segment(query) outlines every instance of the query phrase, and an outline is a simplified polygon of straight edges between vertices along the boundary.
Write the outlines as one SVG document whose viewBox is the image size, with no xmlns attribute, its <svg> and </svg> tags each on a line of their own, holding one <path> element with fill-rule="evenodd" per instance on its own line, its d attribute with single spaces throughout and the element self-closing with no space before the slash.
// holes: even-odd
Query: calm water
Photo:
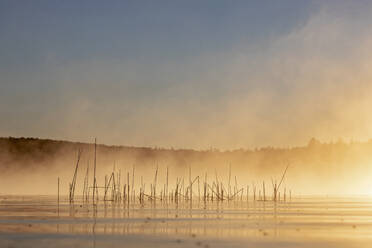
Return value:
<svg viewBox="0 0 372 248">
<path fill-rule="evenodd" d="M 0 201 L 0 247 L 206 247 L 346 247 L 372 247 L 372 200 L 367 198 L 339 198 L 311 197 L 295 198 L 288 202 L 269 202 L 237 201 L 211 202 L 205 203 L 197 200 L 180 204 L 157 202 L 148 202 L 143 206 L 136 204 L 127 205 L 99 202 L 96 208 L 89 204 L 84 204 L 78 201 L 71 205 L 64 199 L 60 200 L 59 208 L 55 197 L 37 196 L 1 196 Z"/>
</svg>

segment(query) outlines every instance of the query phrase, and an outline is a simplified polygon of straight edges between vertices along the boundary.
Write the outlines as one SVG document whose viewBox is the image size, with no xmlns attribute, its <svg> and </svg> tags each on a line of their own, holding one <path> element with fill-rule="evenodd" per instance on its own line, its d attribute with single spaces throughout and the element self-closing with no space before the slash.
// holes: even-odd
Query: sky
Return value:
<svg viewBox="0 0 372 248">
<path fill-rule="evenodd" d="M 323 141 L 346 140 L 366 140 L 372 138 L 371 96 L 372 1 L 221 1 L 217 0 L 163 1 L 55 1 L 22 1 L 0 0 L 0 136 L 25 136 L 91 142 L 96 136 L 100 143 L 120 145 L 206 149 L 210 148 L 229 149 L 275 146 L 283 147 L 305 145 L 313 136 Z"/>
</svg>

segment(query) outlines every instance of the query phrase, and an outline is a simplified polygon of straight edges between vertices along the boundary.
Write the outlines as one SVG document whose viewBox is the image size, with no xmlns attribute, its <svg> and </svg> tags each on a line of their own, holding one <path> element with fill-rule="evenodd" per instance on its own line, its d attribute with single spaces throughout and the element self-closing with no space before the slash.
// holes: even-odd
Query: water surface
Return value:
<svg viewBox="0 0 372 248">
<path fill-rule="evenodd" d="M 0 201 L 0 247 L 202 247 L 206 248 L 211 247 L 372 247 L 372 200 L 368 198 L 303 197 L 284 202 L 242 200 L 236 201 L 204 202 L 196 199 L 178 204 L 161 201 L 149 201 L 142 205 L 138 203 L 125 204 L 99 201 L 97 206 L 77 200 L 72 205 L 63 197 L 58 204 L 55 196 L 1 196 Z"/>
</svg>

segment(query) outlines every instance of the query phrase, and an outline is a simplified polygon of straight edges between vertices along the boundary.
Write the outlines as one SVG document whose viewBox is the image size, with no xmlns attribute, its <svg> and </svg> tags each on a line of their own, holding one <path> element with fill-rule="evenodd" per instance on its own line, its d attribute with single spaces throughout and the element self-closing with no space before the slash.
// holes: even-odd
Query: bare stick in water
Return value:
<svg viewBox="0 0 372 248">
<path fill-rule="evenodd" d="M 95 139 L 95 144 L 94 148 L 95 146 L 94 155 L 94 173 L 93 188 L 93 206 L 95 203 L 95 194 L 96 190 L 95 192 L 96 182 L 96 137 Z"/>
<path fill-rule="evenodd" d="M 59 198 L 60 186 L 60 178 L 58 177 L 57 183 L 58 187 L 57 185 L 58 190 L 56 191 L 58 191 L 57 196 L 58 194 L 57 198 L 58 210 L 58 215 L 59 213 L 59 202 L 60 196 Z"/>
</svg>

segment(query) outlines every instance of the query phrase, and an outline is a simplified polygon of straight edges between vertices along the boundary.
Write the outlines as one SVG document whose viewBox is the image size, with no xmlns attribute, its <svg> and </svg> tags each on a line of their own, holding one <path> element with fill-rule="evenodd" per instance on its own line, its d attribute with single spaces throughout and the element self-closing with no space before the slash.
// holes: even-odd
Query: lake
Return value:
<svg viewBox="0 0 372 248">
<path fill-rule="evenodd" d="M 293 197 L 290 201 L 282 202 L 242 200 L 205 202 L 197 199 L 176 204 L 162 201 L 147 201 L 143 204 L 135 203 L 128 204 L 99 201 L 95 207 L 92 203 L 80 202 L 78 198 L 73 204 L 69 204 L 67 197 L 61 197 L 58 205 L 57 196 L 0 196 L 0 247 L 134 247 L 202 247 L 206 248 L 221 247 L 339 247 L 372 247 L 372 199 L 365 197 Z"/>
</svg>

